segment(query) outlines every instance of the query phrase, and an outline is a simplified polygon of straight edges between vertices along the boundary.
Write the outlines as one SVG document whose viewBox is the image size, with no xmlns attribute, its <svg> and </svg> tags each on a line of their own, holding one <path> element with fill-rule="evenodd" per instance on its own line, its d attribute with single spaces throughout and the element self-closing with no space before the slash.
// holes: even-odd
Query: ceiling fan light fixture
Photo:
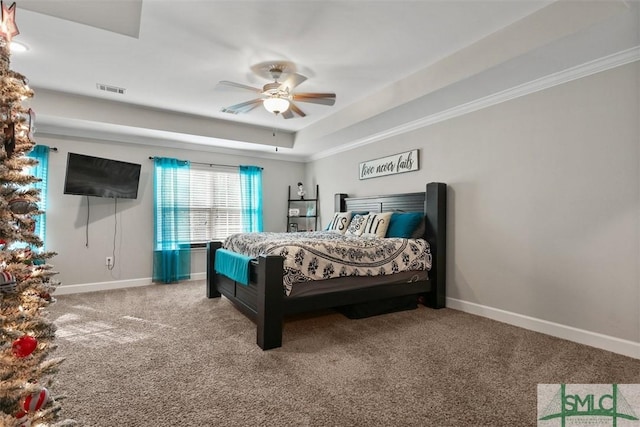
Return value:
<svg viewBox="0 0 640 427">
<path fill-rule="evenodd" d="M 290 104 L 289 100 L 285 98 L 275 96 L 264 99 L 263 104 L 264 108 L 271 113 L 277 114 L 285 112 L 289 108 Z"/>
</svg>

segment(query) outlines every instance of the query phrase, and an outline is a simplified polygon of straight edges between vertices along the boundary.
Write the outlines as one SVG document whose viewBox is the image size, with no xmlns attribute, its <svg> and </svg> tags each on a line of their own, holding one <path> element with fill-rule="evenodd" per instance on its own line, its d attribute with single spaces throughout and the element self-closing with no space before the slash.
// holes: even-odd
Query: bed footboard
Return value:
<svg viewBox="0 0 640 427">
<path fill-rule="evenodd" d="M 259 279 L 257 282 L 257 343 L 260 348 L 264 350 L 280 347 L 282 344 L 282 339 L 284 319 L 283 300 L 285 296 L 282 283 L 283 273 L 283 258 L 279 256 L 260 256 L 258 261 L 257 274 Z"/>
<path fill-rule="evenodd" d="M 282 283 L 283 271 L 283 258 L 279 256 L 260 256 L 257 261 L 252 262 L 250 274 L 250 282 L 248 286 L 234 281 L 226 276 L 216 273 L 214 267 L 216 250 L 222 247 L 221 242 L 209 242 L 207 246 L 207 298 L 215 298 L 223 295 L 257 324 L 257 345 L 264 350 L 280 347 L 282 343 L 282 338 L 284 319 L 283 300 L 285 296 Z"/>
</svg>

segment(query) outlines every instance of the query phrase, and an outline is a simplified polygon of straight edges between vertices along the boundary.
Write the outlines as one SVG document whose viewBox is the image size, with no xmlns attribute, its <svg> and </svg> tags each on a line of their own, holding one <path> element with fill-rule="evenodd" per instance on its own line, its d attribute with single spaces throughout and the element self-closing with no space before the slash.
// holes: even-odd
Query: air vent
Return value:
<svg viewBox="0 0 640 427">
<path fill-rule="evenodd" d="M 99 90 L 112 93 L 120 94 L 124 94 L 126 90 L 126 89 L 113 86 L 104 84 L 97 83 L 96 85 L 98 90 Z"/>
</svg>

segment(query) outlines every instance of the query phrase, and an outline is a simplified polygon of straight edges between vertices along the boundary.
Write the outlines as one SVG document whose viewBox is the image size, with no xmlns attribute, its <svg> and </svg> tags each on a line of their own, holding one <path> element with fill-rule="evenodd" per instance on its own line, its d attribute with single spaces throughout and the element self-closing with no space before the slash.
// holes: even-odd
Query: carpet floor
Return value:
<svg viewBox="0 0 640 427">
<path fill-rule="evenodd" d="M 64 395 L 62 415 L 84 426 L 393 426 L 536 426 L 538 409 L 537 384 L 640 383 L 640 361 L 450 309 L 433 310 L 426 307 L 353 321 L 334 311 L 324 311 L 286 318 L 282 347 L 264 352 L 256 344 L 256 326 L 224 298 L 206 299 L 204 280 L 172 285 L 155 285 L 128 289 L 59 296 L 48 312 L 58 327 L 55 356 L 66 358 L 54 380 L 53 396 Z"/>
</svg>

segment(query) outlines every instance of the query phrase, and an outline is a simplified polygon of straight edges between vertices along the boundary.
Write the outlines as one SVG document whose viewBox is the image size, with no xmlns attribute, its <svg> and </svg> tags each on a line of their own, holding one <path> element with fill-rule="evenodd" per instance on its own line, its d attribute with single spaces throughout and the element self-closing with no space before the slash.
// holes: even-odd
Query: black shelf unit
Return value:
<svg viewBox="0 0 640 427">
<path fill-rule="evenodd" d="M 293 197 L 297 191 L 296 189 L 293 196 L 291 186 L 288 187 L 287 225 L 287 232 L 317 231 L 318 227 L 318 204 L 319 186 L 315 185 L 315 194 L 311 195 L 307 194 L 302 198 L 298 196 Z M 311 196 L 316 198 L 309 198 L 306 196 Z"/>
</svg>

